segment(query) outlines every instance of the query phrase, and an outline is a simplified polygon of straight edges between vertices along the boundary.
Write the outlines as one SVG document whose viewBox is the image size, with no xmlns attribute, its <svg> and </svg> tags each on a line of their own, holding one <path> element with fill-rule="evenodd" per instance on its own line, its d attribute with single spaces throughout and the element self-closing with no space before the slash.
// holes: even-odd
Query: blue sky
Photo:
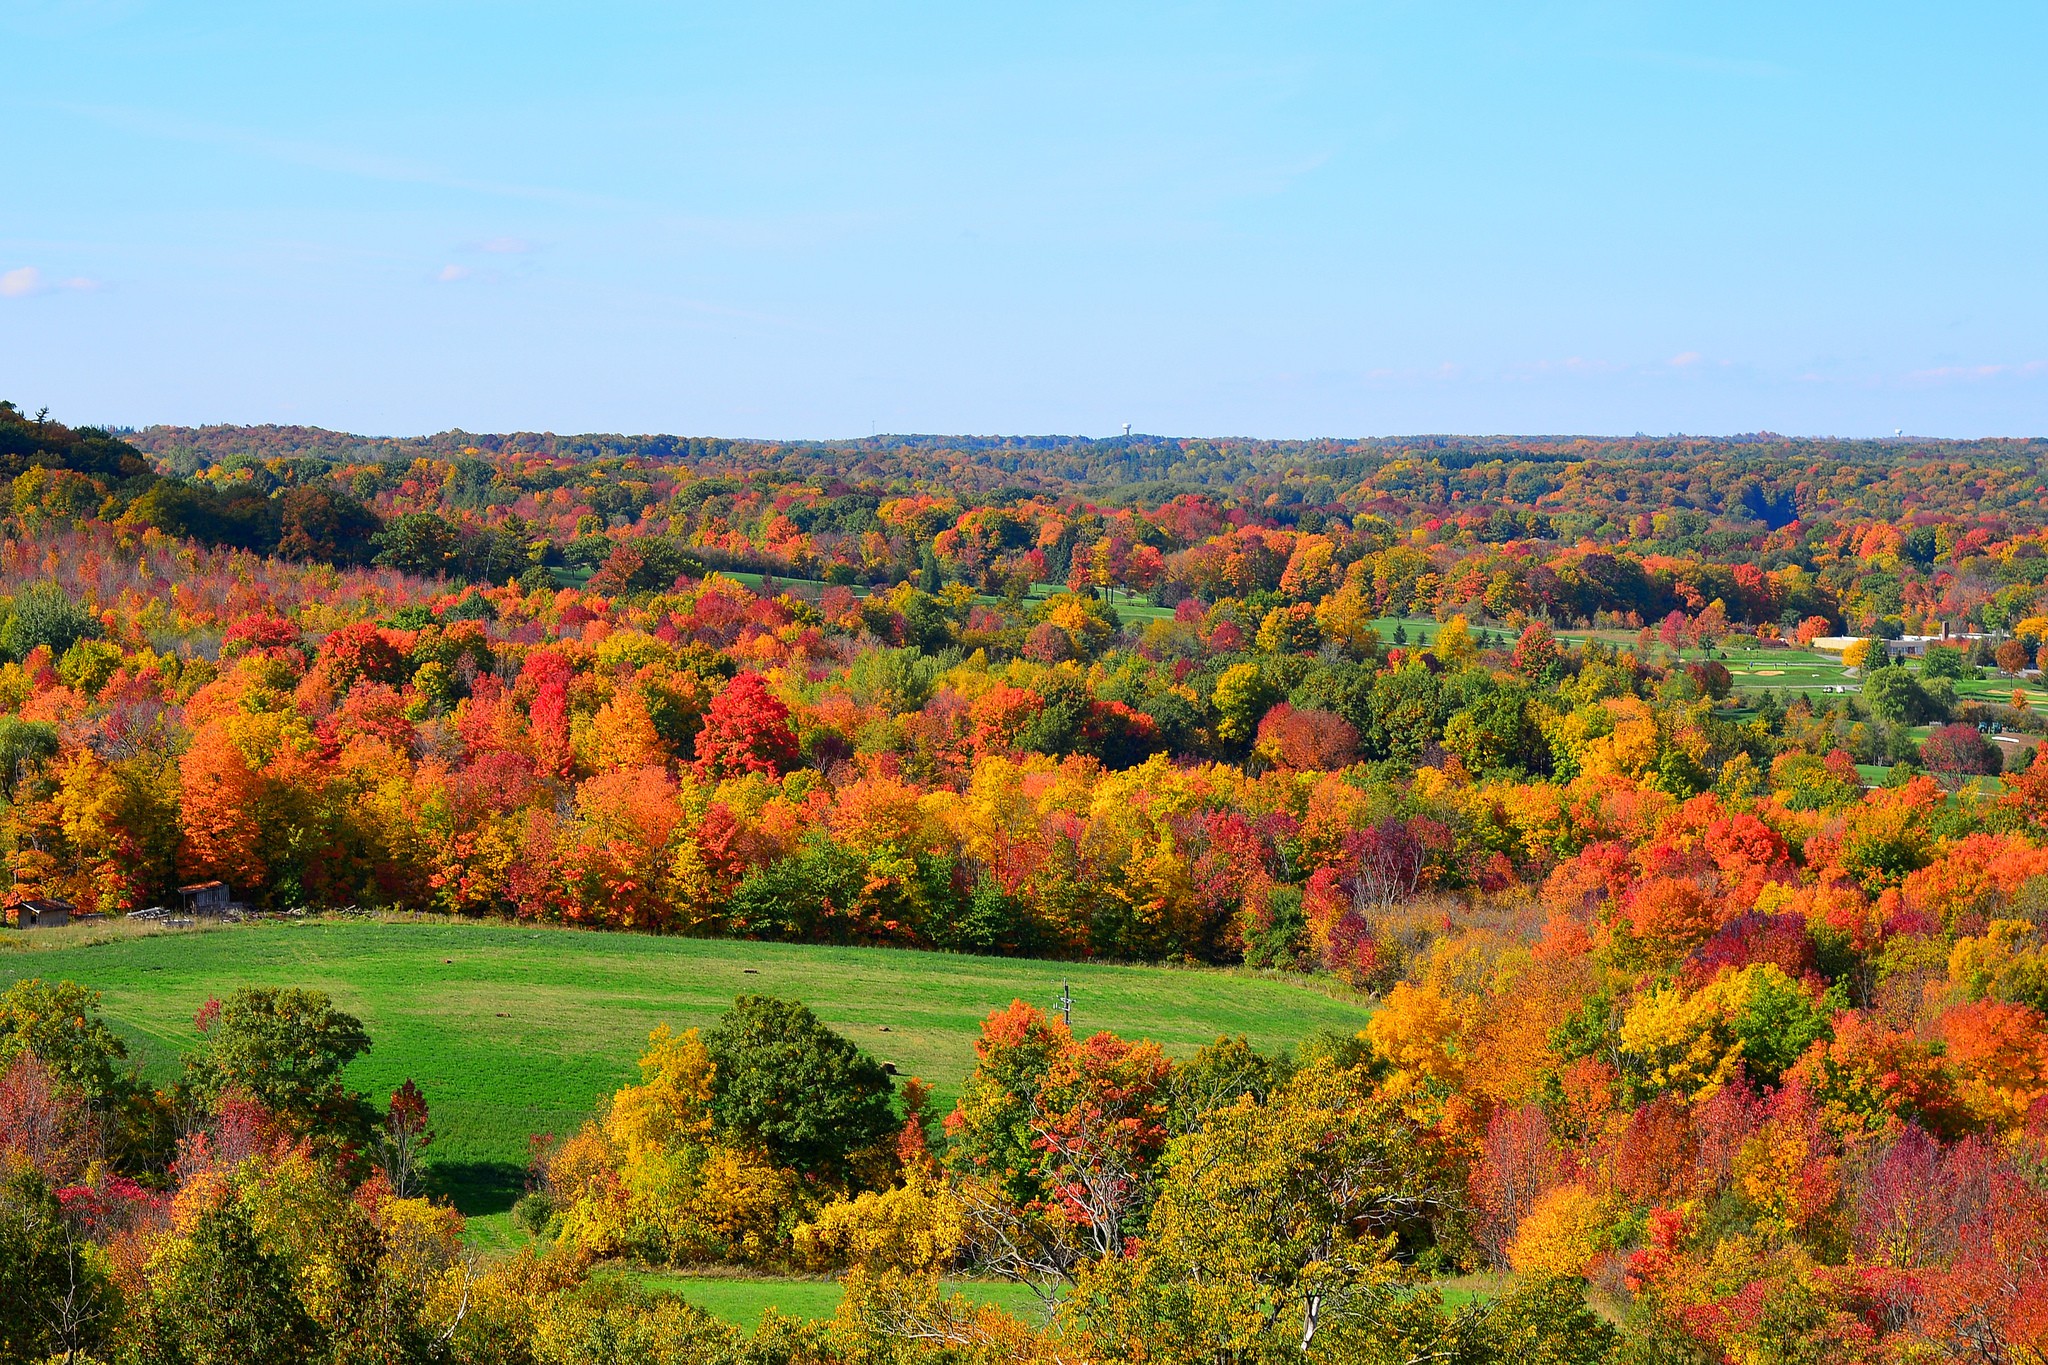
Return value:
<svg viewBox="0 0 2048 1365">
<path fill-rule="evenodd" d="M 837 437 L 891 431 L 1345 436 L 1429 432 L 2039 434 L 2048 426 L 2048 5 L 2014 4 L 725 4 L 147 3 L 142 0 L 9 0 L 1 6 L 0 395 L 78 422 L 296 421 L 388 435 L 461 427 Z"/>
</svg>

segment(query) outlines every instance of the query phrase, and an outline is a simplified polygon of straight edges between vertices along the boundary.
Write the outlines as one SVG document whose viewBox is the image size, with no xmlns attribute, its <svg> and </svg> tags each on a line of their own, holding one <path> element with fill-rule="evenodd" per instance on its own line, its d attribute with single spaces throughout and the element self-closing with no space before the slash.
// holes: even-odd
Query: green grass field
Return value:
<svg viewBox="0 0 2048 1365">
<path fill-rule="evenodd" d="M 770 1307 L 785 1316 L 815 1321 L 833 1317 L 843 1296 L 843 1287 L 837 1280 L 812 1278 L 740 1277 L 663 1272 L 641 1272 L 635 1277 L 647 1290 L 671 1292 L 720 1319 L 752 1332 Z M 947 1292 L 960 1293 L 972 1301 L 995 1306 L 1029 1323 L 1041 1320 L 1043 1300 L 1022 1284 L 1002 1281 L 964 1280 L 946 1284 Z M 1511 1275 L 1489 1272 L 1434 1280 L 1446 1308 L 1455 1311 L 1489 1302 L 1507 1292 L 1514 1285 Z"/>
<path fill-rule="evenodd" d="M 1262 1048 L 1285 1046 L 1320 1028 L 1357 1029 L 1368 1007 L 1276 975 L 1167 967 L 1123 967 L 868 949 L 684 939 L 441 921 L 312 920 L 201 930 L 143 932 L 86 926 L 0 936 L 0 984 L 31 976 L 76 980 L 102 993 L 105 1012 L 154 1080 L 175 1076 L 181 1052 L 197 1040 L 189 1021 L 209 996 L 256 984 L 318 988 L 365 1021 L 375 1044 L 348 1079 L 380 1100 L 408 1076 L 426 1091 L 438 1136 L 433 1152 L 438 1183 L 466 1214 L 495 1216 L 477 1229 L 487 1242 L 507 1235 L 500 1216 L 519 1192 L 530 1134 L 571 1130 L 619 1085 L 638 1076 L 634 1063 L 653 1026 L 711 1026 L 736 994 L 755 992 L 799 999 L 873 1055 L 934 1084 L 944 1105 L 971 1068 L 979 1020 L 1018 997 L 1051 1009 L 1063 982 L 1072 982 L 1075 1027 L 1149 1038 L 1181 1056 L 1223 1034 L 1244 1034 Z"/>
<path fill-rule="evenodd" d="M 843 1296 L 843 1285 L 832 1279 L 703 1276 L 650 1271 L 636 1276 L 648 1290 L 672 1292 L 716 1317 L 751 1332 L 770 1307 L 787 1317 L 816 1321 L 833 1317 Z M 947 1292 L 961 1294 L 973 1302 L 992 1305 L 1027 1321 L 1039 1320 L 1042 1304 L 1037 1295 L 1020 1283 L 979 1280 L 965 1280 L 946 1284 Z"/>
</svg>

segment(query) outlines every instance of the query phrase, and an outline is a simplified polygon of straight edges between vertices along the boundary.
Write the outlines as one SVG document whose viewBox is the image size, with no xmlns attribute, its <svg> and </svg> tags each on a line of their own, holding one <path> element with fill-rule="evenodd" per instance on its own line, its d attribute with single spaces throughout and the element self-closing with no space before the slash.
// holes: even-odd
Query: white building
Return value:
<svg viewBox="0 0 2048 1365">
<path fill-rule="evenodd" d="M 1930 645 L 1945 645 L 1958 647 L 1992 637 L 1982 634 L 1906 635 L 1894 640 L 1880 641 L 1872 640 L 1873 644 L 1881 643 L 1892 657 L 1905 658 L 1922 658 Z M 1841 653 L 1858 640 L 1871 637 L 1842 636 L 1838 637 L 1817 637 L 1811 643 L 1811 647 L 1824 652 Z"/>
</svg>

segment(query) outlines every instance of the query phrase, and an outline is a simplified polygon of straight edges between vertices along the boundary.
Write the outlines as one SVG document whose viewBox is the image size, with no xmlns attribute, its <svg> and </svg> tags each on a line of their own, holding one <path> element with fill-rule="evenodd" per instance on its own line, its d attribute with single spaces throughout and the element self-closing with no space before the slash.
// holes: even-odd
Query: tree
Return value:
<svg viewBox="0 0 2048 1365">
<path fill-rule="evenodd" d="M 1212 700 L 1219 717 L 1217 732 L 1220 738 L 1235 745 L 1249 743 L 1254 737 L 1258 723 L 1279 696 L 1279 690 L 1256 663 L 1241 663 L 1224 670 L 1216 682 Z"/>
<path fill-rule="evenodd" d="M 1520 1283 L 1485 1309 L 1479 1334 L 1490 1359 L 1520 1365 L 1606 1365 L 1618 1338 L 1615 1329 L 1588 1307 L 1582 1282 L 1574 1277 L 1548 1277 Z"/>
<path fill-rule="evenodd" d="M 532 1333 L 533 1359 L 543 1365 L 666 1365 L 756 1358 L 737 1329 L 670 1293 L 648 1294 L 635 1280 L 615 1276 L 594 1278 L 585 1283 L 545 1297 L 538 1304 Z M 782 1335 L 797 1339 L 797 1349 L 776 1353 L 773 1344 L 761 1353 L 763 1359 L 802 1361 L 825 1359 L 814 1343 L 805 1342 L 806 1331 L 780 1318 L 770 1308 L 755 1339 L 759 1343 Z"/>
<path fill-rule="evenodd" d="M 103 1271 L 104 1259 L 93 1255 L 42 1176 L 31 1167 L 9 1164 L 0 1175 L 0 1361 L 82 1361 L 100 1359 L 118 1300 Z"/>
<path fill-rule="evenodd" d="M 1547 625 L 1541 622 L 1531 622 L 1522 632 L 1510 657 L 1510 667 L 1517 673 L 1534 682 L 1545 683 L 1552 681 L 1561 660 L 1561 652 Z"/>
<path fill-rule="evenodd" d="M 1255 636 L 1255 645 L 1262 653 L 1311 653 L 1322 644 L 1322 629 L 1311 605 L 1303 603 L 1288 607 L 1275 607 L 1264 616 Z"/>
<path fill-rule="evenodd" d="M 349 494 L 332 487 L 302 485 L 287 489 L 280 499 L 280 534 L 276 554 L 286 560 L 315 560 L 337 564 L 366 563 L 383 525 L 375 512 Z"/>
<path fill-rule="evenodd" d="M 1774 964 L 1762 963 L 1723 973 L 1702 989 L 1686 996 L 1676 988 L 1651 990 L 1637 999 L 1622 1022 L 1620 1037 L 1636 1088 L 1646 1094 L 1670 1089 L 1692 1099 L 1707 1098 L 1747 1069 L 1750 1075 L 1772 1082 L 1817 1041 L 1828 1037 L 1828 1005 L 1816 988 L 1791 980 Z"/>
<path fill-rule="evenodd" d="M 1364 728 L 1364 748 L 1368 756 L 1391 758 L 1414 764 L 1440 732 L 1443 716 L 1443 694 L 1435 675 L 1425 666 L 1410 664 L 1380 673 L 1375 679 L 1368 701 L 1370 724 Z"/>
<path fill-rule="evenodd" d="M 1794 641 L 1801 649 L 1810 648 L 1814 640 L 1828 636 L 1833 627 L 1827 618 L 1815 615 L 1807 617 L 1800 622 L 1793 632 Z"/>
<path fill-rule="evenodd" d="M 1009 1203 L 1022 1206 L 1043 1198 L 1046 1192 L 1040 1174 L 1032 1123 L 1055 1062 L 1073 1047 L 1072 1034 L 1064 1021 L 1050 1018 L 1021 999 L 985 1017 L 975 1047 L 977 1064 L 962 1086 L 956 1109 L 946 1120 L 946 1162 L 956 1175 L 990 1182 Z"/>
<path fill-rule="evenodd" d="M 1994 654 L 1995 661 L 2000 670 L 2008 674 L 2017 674 L 2026 668 L 2032 657 L 2030 652 L 2019 640 L 2007 640 L 1999 645 Z"/>
<path fill-rule="evenodd" d="M 713 699 L 696 739 L 697 770 L 711 777 L 723 777 L 758 771 L 773 777 L 798 765 L 800 754 L 798 743 L 788 723 L 789 708 L 769 692 L 765 680 L 755 673 L 740 673 Z"/>
<path fill-rule="evenodd" d="M 1542 1197 L 1523 1219 L 1506 1251 L 1514 1270 L 1526 1275 L 1572 1278 L 1584 1277 L 1603 1222 L 1597 1200 L 1583 1185 L 1569 1184 L 1557 1187 Z"/>
<path fill-rule="evenodd" d="M 1943 1045 L 1881 1023 L 1865 1012 L 1839 1011 L 1830 1022 L 1833 1038 L 1815 1042 L 1789 1074 L 1822 1105 L 1831 1125 L 1841 1132 L 1880 1132 L 1904 1121 L 1946 1139 L 1959 1137 L 1971 1126 L 1972 1118 L 1956 1092 L 1955 1078 L 1941 1056 Z"/>
<path fill-rule="evenodd" d="M 138 1360 L 186 1365 L 297 1365 L 325 1358 L 330 1337 L 303 1304 L 292 1252 L 263 1235 L 254 1212 L 233 1188 L 221 1188 L 193 1210 L 182 1235 L 158 1240 L 144 1269 L 146 1284 L 133 1307 L 132 1335 Z"/>
<path fill-rule="evenodd" d="M 1933 701 L 1915 676 L 1902 666 L 1872 668 L 1864 685 L 1863 696 L 1872 713 L 1881 719 L 1896 725 L 1916 725 L 1933 716 L 1936 709 Z"/>
<path fill-rule="evenodd" d="M 1303 1069 L 1264 1105 L 1247 1101 L 1213 1112 L 1201 1128 L 1170 1146 L 1144 1244 L 1132 1255 L 1091 1262 L 1063 1310 L 1105 1357 L 1167 1361 L 1247 1361 L 1308 1351 L 1332 1325 L 1370 1316 L 1391 1306 L 1402 1274 L 1392 1256 L 1395 1233 L 1446 1203 L 1430 1146 L 1392 1102 L 1376 1094 L 1363 1072 L 1320 1061 Z"/>
<path fill-rule="evenodd" d="M 391 1096 L 380 1137 L 383 1169 L 395 1195 L 400 1198 L 413 1198 L 422 1192 L 424 1151 L 436 1138 L 428 1126 L 430 1117 L 427 1103 L 415 1083 L 409 1077 Z"/>
<path fill-rule="evenodd" d="M 806 1006 L 769 997 L 741 995 L 704 1041 L 716 1066 L 711 1111 L 720 1136 L 763 1150 L 772 1160 L 807 1174 L 840 1177 L 853 1154 L 882 1141 L 895 1131 L 891 1084 L 881 1064 L 819 1021 Z"/>
<path fill-rule="evenodd" d="M 1147 1171 L 1166 1141 L 1164 1090 L 1170 1067 L 1156 1043 L 1128 1043 L 1105 1030 L 1079 1042 L 1051 1063 L 1030 1125 L 1052 1199 L 1065 1217 L 1083 1231 L 1096 1255 L 1120 1255 L 1128 1223 L 1144 1199 Z"/>
<path fill-rule="evenodd" d="M 1257 728 L 1256 753 L 1276 766 L 1297 771 L 1318 771 L 1344 768 L 1355 758 L 1358 738 L 1355 728 L 1339 716 L 1326 711 L 1296 707 L 1282 701 L 1267 711 Z"/>
<path fill-rule="evenodd" d="M 2037 1101 L 2048 1096 L 2048 1022 L 2039 1010 L 2024 1004 L 1981 999 L 1953 1006 L 1940 1017 L 1939 1026 L 1949 1063 L 1959 1078 L 1961 1098 L 1983 1123 L 2010 1130 L 2022 1124 Z"/>
<path fill-rule="evenodd" d="M 0 717 L 0 795 L 12 800 L 27 777 L 57 755 L 60 749 L 59 729 L 53 722 L 29 720 L 10 715 Z"/>
<path fill-rule="evenodd" d="M 1490 1118 L 1469 1183 L 1472 1202 L 1479 1217 L 1476 1232 L 1482 1246 L 1497 1268 L 1508 1265 L 1508 1247 L 1517 1228 L 1550 1190 L 1563 1183 L 1569 1166 L 1552 1140 L 1549 1124 L 1540 1106 L 1530 1105 L 1518 1107 L 1498 1106 Z"/>
<path fill-rule="evenodd" d="M 1970 664 L 1967 654 L 1962 648 L 1936 645 L 1930 645 L 1924 652 L 1922 666 L 1923 677 L 1962 680 L 1977 675 Z"/>
<path fill-rule="evenodd" d="M 338 695 L 346 694 L 358 681 L 366 679 L 382 683 L 400 683 L 411 673 L 408 660 L 401 654 L 389 634 L 372 622 L 356 620 L 332 632 L 321 642 L 317 666 Z"/>
<path fill-rule="evenodd" d="M 94 615 L 76 602 L 55 582 L 42 582 L 30 585 L 13 599 L 11 613 L 0 627 L 0 649 L 15 658 L 24 658 L 37 647 L 48 647 L 53 656 L 62 656 L 76 641 L 97 637 L 101 625 Z"/>
<path fill-rule="evenodd" d="M 1473 773 L 1484 775 L 1509 769 L 1539 774 L 1549 768 L 1549 750 L 1541 729 L 1530 717 L 1529 694 L 1519 685 L 1488 690 L 1449 718 L 1444 728 L 1444 742 Z"/>
<path fill-rule="evenodd" d="M 334 1008 L 327 993 L 298 988 L 240 988 L 224 1002 L 211 1003 L 199 1016 L 205 1045 L 187 1057 L 185 1082 L 193 1095 L 212 1108 L 234 1093 L 252 1098 L 292 1132 L 367 1148 L 376 1119 L 363 1094 L 345 1089 L 340 1075 L 351 1062 L 370 1050 L 371 1042 L 359 1018 Z"/>
<path fill-rule="evenodd" d="M 261 882 L 269 870 L 263 854 L 264 833 L 257 806 L 263 783 L 231 736 L 227 722 L 214 718 L 198 728 L 179 762 L 180 782 L 178 821 L 180 832 L 179 871 L 198 877 L 215 877 L 248 885 Z"/>
<path fill-rule="evenodd" d="M 1959 789 L 1969 777 L 1980 775 L 1997 775 L 2003 769 L 2003 753 L 1972 725 L 1958 723 L 1939 727 L 1921 744 L 1921 763 L 1950 790 Z"/>
<path fill-rule="evenodd" d="M 376 562 L 405 572 L 426 576 L 438 576 L 452 571 L 460 551 L 460 538 L 455 526 L 440 516 L 425 511 L 401 515 L 375 537 Z"/>
<path fill-rule="evenodd" d="M 25 1056 L 35 1058 L 62 1089 L 92 1104 L 104 1104 L 125 1093 L 125 1076 L 117 1069 L 127 1056 L 126 1046 L 101 1017 L 98 994 L 70 981 L 51 983 L 37 977 L 18 981 L 0 996 L 0 1070 Z"/>
<path fill-rule="evenodd" d="M 746 876 L 734 889 L 726 904 L 727 922 L 736 930 L 753 936 L 802 941 L 820 939 L 848 942 L 856 925 L 854 916 L 868 890 L 869 870 L 867 862 L 821 830 L 811 830 L 803 837 L 796 852 Z"/>
<path fill-rule="evenodd" d="M 1715 904 L 1693 879 L 1658 875 L 1635 882 L 1623 897 L 1623 908 L 1633 937 L 1655 962 L 1675 962 L 1708 939 L 1716 930 Z"/>
</svg>

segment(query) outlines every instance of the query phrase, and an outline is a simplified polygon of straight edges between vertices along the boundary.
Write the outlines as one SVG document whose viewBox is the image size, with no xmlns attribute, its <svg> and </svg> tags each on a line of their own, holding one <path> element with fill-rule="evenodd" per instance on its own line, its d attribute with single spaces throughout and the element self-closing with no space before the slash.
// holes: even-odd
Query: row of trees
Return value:
<svg viewBox="0 0 2048 1365">
<path fill-rule="evenodd" d="M 1358 1037 L 1322 1036 L 1277 1057 L 1225 1039 L 1180 1062 L 1106 1032 L 1084 1038 L 1021 1002 L 988 1017 L 956 1109 L 934 1124 L 920 1081 L 905 1082 L 900 1116 L 850 1122 L 883 1088 L 847 1065 L 854 1051 L 797 1007 L 745 999 L 711 1035 L 656 1033 L 642 1062 L 643 1082 L 620 1091 L 602 1118 L 543 1155 L 522 1214 L 551 1259 L 583 1267 L 620 1254 L 667 1265 L 714 1261 L 840 1272 L 849 1291 L 836 1328 L 846 1340 L 889 1342 L 898 1359 L 946 1347 L 977 1359 L 1421 1361 L 1425 1360 L 2022 1359 L 2048 1342 L 2048 1193 L 2040 1185 L 2048 1106 L 2037 1090 L 2024 1111 L 1974 1109 L 1941 1057 L 1855 1010 L 1833 1015 L 1800 969 L 1791 925 L 1747 921 L 1679 973 L 1720 1021 L 1717 1058 L 1661 1021 L 1687 998 L 1652 994 L 1620 1021 L 1621 1071 L 1590 1018 L 1608 1005 L 1559 984 L 1598 968 L 1553 926 L 1533 960 L 1488 977 L 1478 931 L 1441 943 L 1435 969 L 1397 989 Z M 945 1295 L 942 1280 L 969 1271 L 1021 1280 L 1042 1295 L 1043 1317 L 1024 1323 Z M 1451 1312 L 1431 1280 L 1446 1271 L 1490 1267 L 1515 1273 L 1504 1298 Z M 741 1095 L 764 1069 L 776 1071 L 783 1134 L 764 1133 Z M 1484 998 L 1460 1000 L 1440 969 L 1449 963 Z M 1561 1020 L 1546 1040 L 1528 1027 L 1544 1014 Z M 1978 1048 L 1958 1029 L 1952 1057 Z M 826 1148 L 788 1135 L 831 1134 Z"/>
<path fill-rule="evenodd" d="M 997 596 L 1049 580 L 1087 591 L 1246 601 L 1257 615 L 1353 581 L 1373 612 L 1654 626 L 1675 611 L 1726 630 L 1790 634 L 1803 621 L 1887 636 L 1946 623 L 2012 631 L 2043 619 L 2044 557 L 2035 446 L 2000 441 L 1913 450 L 1858 450 L 1821 443 L 1524 443 L 1473 449 L 1368 446 L 1176 455 L 1235 474 L 1194 493 L 1165 483 L 1154 496 L 1091 502 L 1064 473 L 1034 477 L 1033 460 L 1060 467 L 1062 446 L 1007 451 L 1021 485 L 992 489 L 976 454 L 950 463 L 916 442 L 846 450 L 696 442 L 495 438 L 375 443 L 283 430 L 142 433 L 137 446 L 0 409 L 13 523 L 27 533 L 100 519 L 298 559 L 382 563 L 408 572 L 549 585 L 599 572 L 603 589 L 662 590 L 694 563 L 838 582 L 960 584 Z M 1273 483 L 1243 477 L 1270 466 Z"/>
<path fill-rule="evenodd" d="M 1308 965 L 1321 960 L 1312 879 L 1391 859 L 1376 885 L 1504 894 L 1613 832 L 1594 795 L 1622 786 L 1658 802 L 1711 792 L 1771 824 L 1801 878 L 1826 875 L 1813 817 L 1864 799 L 1852 763 L 1890 763 L 1901 781 L 1922 763 L 1952 785 L 1991 764 L 1983 740 L 1947 731 L 1921 753 L 1912 726 L 1970 712 L 1936 671 L 1875 670 L 1862 698 L 1819 713 L 1804 701 L 1731 715 L 1726 669 L 1593 645 L 1572 651 L 1534 623 L 1516 637 L 1451 618 L 1428 643 L 1386 646 L 1337 593 L 1254 620 L 1230 602 L 1127 628 L 1101 600 L 1073 593 L 1004 608 L 956 591 L 770 598 L 717 574 L 659 594 L 504 588 L 447 593 L 387 571 L 310 568 L 194 551 L 157 538 L 126 546 L 82 534 L 0 548 L 18 582 L 0 631 L 22 657 L 0 667 L 0 825 L 17 895 L 56 895 L 107 912 L 160 902 L 178 883 L 218 876 L 263 905 L 369 904 L 649 929 L 1009 951 Z M 1945 815 L 1956 833 L 2011 830 L 2021 810 L 1979 802 Z"/>
<path fill-rule="evenodd" d="M 0 999 L 0 1346 L 12 1360 L 220 1361 L 1153 1360 L 1506 1361 L 2023 1359 L 2046 1344 L 2048 1099 L 1997 1100 L 1965 1079 L 1983 1045 L 1958 1028 L 1949 1053 L 1920 1046 L 1866 1011 L 1825 1013 L 1809 938 L 1752 915 L 1684 961 L 1679 992 L 1649 992 L 1601 1041 L 1608 1000 L 1575 992 L 1611 958 L 1551 921 L 1531 958 L 1484 961 L 1492 929 L 1459 927 L 1356 1037 L 1321 1035 L 1280 1056 L 1226 1038 L 1180 1062 L 1106 1032 L 1084 1037 L 1021 1002 L 988 1017 L 956 1108 L 938 1123 L 922 1081 L 901 1083 L 796 1003 L 743 996 L 711 1032 L 656 1030 L 632 1084 L 579 1133 L 541 1150 L 516 1219 L 538 1235 L 533 1248 L 492 1265 L 464 1250 L 459 1216 L 419 1194 L 420 1155 L 432 1142 L 425 1100 L 409 1082 L 380 1114 L 339 1079 L 370 1043 L 359 1023 L 313 992 L 254 988 L 202 1007 L 184 1077 L 160 1092 L 139 1084 L 86 991 L 28 980 Z M 673 1297 L 636 1291 L 603 1268 L 619 1255 L 652 1264 L 744 1263 L 839 1273 L 847 1296 L 830 1325 L 771 1319 L 748 1341 Z M 1015 1278 L 1043 1295 L 1044 1313 L 1020 1319 L 946 1294 L 944 1279 L 969 1271 Z M 1976 1025 L 2003 1034 L 1995 1084 L 2048 1081 L 2038 1043 L 1980 1012 Z M 1431 1281 L 1442 1272 L 1492 1265 L 1516 1272 L 1502 1296 L 1453 1309 Z M 1719 1062 L 1669 1034 L 1688 999 L 1709 1001 L 1731 1053 Z M 1659 1063 L 1614 1069 L 1614 1043 Z"/>
</svg>

